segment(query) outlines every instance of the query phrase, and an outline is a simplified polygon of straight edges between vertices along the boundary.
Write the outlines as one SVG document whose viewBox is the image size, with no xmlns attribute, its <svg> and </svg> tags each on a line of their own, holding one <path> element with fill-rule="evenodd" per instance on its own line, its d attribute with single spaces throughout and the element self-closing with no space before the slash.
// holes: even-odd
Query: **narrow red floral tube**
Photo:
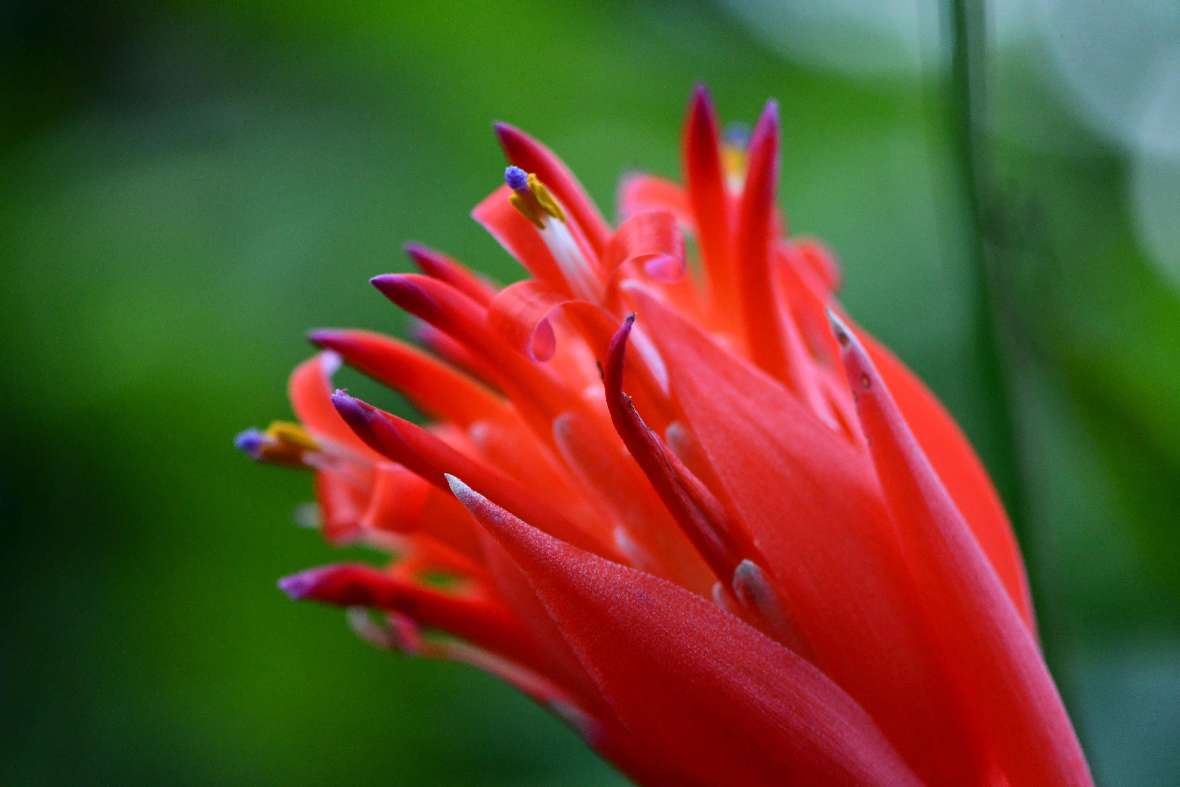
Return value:
<svg viewBox="0 0 1180 787">
<path fill-rule="evenodd" d="M 344 607 L 357 634 L 374 645 L 415 657 L 459 661 L 498 676 L 572 726 L 593 749 L 638 783 L 656 785 L 1089 785 L 1093 779 L 1038 645 L 1033 610 L 1018 544 L 984 468 L 952 418 L 904 365 L 850 320 L 835 297 L 840 275 L 833 254 L 813 240 L 789 236 L 775 205 L 778 159 L 777 105 L 769 103 L 748 142 L 722 138 L 708 93 L 695 90 L 683 129 L 684 187 L 652 176 L 630 175 L 620 189 L 621 218 L 614 228 L 554 152 L 513 126 L 495 127 L 509 167 L 472 215 L 521 263 L 524 280 L 500 289 L 443 253 L 412 243 L 405 249 L 422 273 L 377 275 L 373 287 L 416 319 L 423 350 L 367 330 L 323 329 L 309 335 L 322 351 L 294 370 L 289 389 L 296 420 L 242 432 L 235 444 L 252 458 L 312 472 L 323 534 L 330 544 L 362 543 L 390 556 L 383 565 L 343 563 L 303 571 L 279 581 L 289 597 Z M 396 417 L 334 387 L 332 377 L 342 363 L 401 393 L 427 417 L 424 425 Z"/>
</svg>

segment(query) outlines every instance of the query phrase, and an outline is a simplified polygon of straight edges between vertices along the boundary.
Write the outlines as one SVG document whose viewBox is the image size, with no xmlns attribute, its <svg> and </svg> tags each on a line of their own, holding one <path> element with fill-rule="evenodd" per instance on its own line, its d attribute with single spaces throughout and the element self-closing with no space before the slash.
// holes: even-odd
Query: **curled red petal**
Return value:
<svg viewBox="0 0 1180 787">
<path fill-rule="evenodd" d="M 684 241 L 678 224 L 672 213 L 665 211 L 647 211 L 628 217 L 612 237 L 605 254 L 605 265 L 608 272 L 623 267 L 635 267 L 650 277 L 660 280 L 675 281 L 684 270 Z"/>
<path fill-rule="evenodd" d="M 739 562 L 754 552 L 745 535 L 726 513 L 721 504 L 645 424 L 629 398 L 622 390 L 626 345 L 635 319 L 629 315 L 612 340 L 603 370 L 604 386 L 607 404 L 616 430 L 670 512 L 720 580 L 727 585 Z"/>
<path fill-rule="evenodd" d="M 488 325 L 508 343 L 533 360 L 540 362 L 548 361 L 556 350 L 556 336 L 551 319 L 561 307 L 572 300 L 568 293 L 554 289 L 537 280 L 526 280 L 509 285 L 499 292 L 491 304 L 488 313 Z"/>
<path fill-rule="evenodd" d="M 371 283 L 395 304 L 446 333 L 473 355 L 482 357 L 497 386 L 507 394 L 525 419 L 531 423 L 537 434 L 548 435 L 552 418 L 568 407 L 568 392 L 555 378 L 488 329 L 487 310 L 447 284 L 424 276 L 412 274 L 388 274 L 372 278 Z"/>
<path fill-rule="evenodd" d="M 624 177 L 619 186 L 618 203 L 621 216 L 625 219 L 641 212 L 652 211 L 667 211 L 673 215 L 681 227 L 687 230 L 695 231 L 695 221 L 685 192 L 680 185 L 664 178 L 635 172 Z"/>
</svg>

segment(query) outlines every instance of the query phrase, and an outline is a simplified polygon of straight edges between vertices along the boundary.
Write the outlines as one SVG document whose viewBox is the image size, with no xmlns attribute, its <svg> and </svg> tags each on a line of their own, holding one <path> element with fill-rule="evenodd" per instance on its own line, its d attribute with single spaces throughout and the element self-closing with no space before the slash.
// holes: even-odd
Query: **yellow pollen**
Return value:
<svg viewBox="0 0 1180 787">
<path fill-rule="evenodd" d="M 528 184 L 530 190 L 546 213 L 562 222 L 566 221 L 564 213 L 560 206 L 552 196 L 547 188 L 539 179 L 535 174 L 530 173 L 528 177 Z"/>
<path fill-rule="evenodd" d="M 263 434 L 265 440 L 262 444 L 257 459 L 268 463 L 295 466 L 307 466 L 305 454 L 319 450 L 319 445 L 300 424 L 283 421 L 275 421 L 270 424 Z"/>
<path fill-rule="evenodd" d="M 268 427 L 265 433 L 268 437 L 280 442 L 294 445 L 306 450 L 318 450 L 318 444 L 307 432 L 302 425 L 293 422 L 283 421 L 274 421 Z"/>
<path fill-rule="evenodd" d="M 547 188 L 534 173 L 529 173 L 527 182 L 528 186 L 527 194 L 523 191 L 514 191 L 509 198 L 512 205 L 541 230 L 545 228 L 544 216 L 549 216 L 563 222 L 567 221 L 564 212 Z"/>
<path fill-rule="evenodd" d="M 722 167 L 728 179 L 739 182 L 744 179 L 747 165 L 747 154 L 745 149 L 731 144 L 722 143 L 721 150 Z"/>
</svg>

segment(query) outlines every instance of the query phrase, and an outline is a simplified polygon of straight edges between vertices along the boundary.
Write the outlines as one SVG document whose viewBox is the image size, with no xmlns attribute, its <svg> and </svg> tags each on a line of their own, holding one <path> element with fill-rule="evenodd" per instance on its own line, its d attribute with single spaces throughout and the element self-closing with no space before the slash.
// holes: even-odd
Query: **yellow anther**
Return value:
<svg viewBox="0 0 1180 787">
<path fill-rule="evenodd" d="M 544 229 L 544 223 L 535 200 L 530 193 L 527 197 L 515 191 L 509 198 L 512 205 L 523 215 L 539 229 Z"/>
<path fill-rule="evenodd" d="M 545 212 L 560 221 L 565 222 L 565 216 L 563 210 L 552 196 L 547 188 L 534 173 L 529 173 L 528 180 L 529 189 Z"/>
<path fill-rule="evenodd" d="M 545 229 L 545 216 L 547 215 L 563 222 L 566 220 L 564 212 L 547 188 L 534 174 L 530 173 L 527 179 L 527 189 L 514 190 L 509 199 L 512 205 L 539 229 Z"/>
<path fill-rule="evenodd" d="M 310 450 L 314 451 L 319 449 L 318 443 L 307 433 L 303 426 L 297 423 L 285 421 L 274 421 L 268 427 L 266 431 L 267 436 L 279 442 L 295 445 L 305 450 Z"/>
<path fill-rule="evenodd" d="M 320 450 L 318 444 L 300 424 L 276 420 L 260 435 L 258 440 L 249 451 L 257 460 L 268 463 L 295 466 L 307 466 L 306 454 Z"/>
<path fill-rule="evenodd" d="M 744 179 L 747 165 L 747 154 L 745 149 L 728 143 L 722 143 L 721 150 L 722 167 L 728 180 L 740 182 Z"/>
</svg>

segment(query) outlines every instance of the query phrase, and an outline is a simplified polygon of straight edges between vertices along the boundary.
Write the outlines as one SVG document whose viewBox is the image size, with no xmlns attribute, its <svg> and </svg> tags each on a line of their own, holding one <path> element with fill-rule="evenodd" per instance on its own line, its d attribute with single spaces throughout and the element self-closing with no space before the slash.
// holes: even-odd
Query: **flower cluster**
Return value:
<svg viewBox="0 0 1180 787">
<path fill-rule="evenodd" d="M 1090 784 L 1089 769 L 1039 649 L 1021 557 L 996 492 L 966 439 L 934 397 L 896 358 L 852 323 L 835 298 L 839 269 L 822 244 L 790 235 L 775 206 L 779 136 L 777 107 L 770 103 L 747 139 L 722 138 L 708 95 L 698 89 L 690 105 L 683 140 L 684 185 L 640 174 L 622 182 L 618 228 L 609 225 L 571 172 L 548 149 L 511 125 L 495 128 L 509 164 L 503 182 L 472 214 L 530 274 L 519 283 L 497 288 L 443 254 L 416 245 L 406 249 L 421 273 L 377 275 L 374 288 L 417 319 L 418 347 L 362 330 L 316 330 L 310 337 L 323 351 L 296 369 L 289 386 L 297 421 L 241 434 L 237 445 L 254 458 L 312 470 L 323 534 L 331 544 L 362 543 L 391 555 L 386 565 L 336 564 L 287 577 L 279 584 L 291 597 L 344 606 L 357 633 L 377 645 L 408 654 L 469 663 L 501 677 L 573 725 L 592 747 L 639 783 L 672 785 L 869 784 Z M 404 395 L 430 422 L 422 427 L 333 388 L 331 377 L 342 362 Z"/>
</svg>

